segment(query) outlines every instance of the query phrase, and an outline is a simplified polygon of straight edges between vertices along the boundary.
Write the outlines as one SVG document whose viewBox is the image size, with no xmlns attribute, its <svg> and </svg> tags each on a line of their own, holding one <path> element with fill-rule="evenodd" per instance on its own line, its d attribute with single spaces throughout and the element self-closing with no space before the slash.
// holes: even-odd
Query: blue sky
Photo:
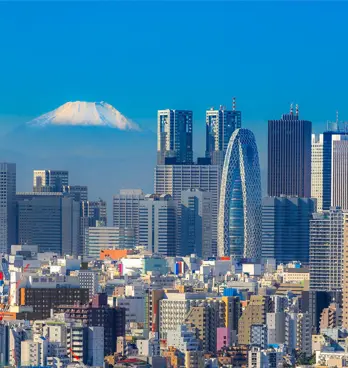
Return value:
<svg viewBox="0 0 348 368">
<path fill-rule="evenodd" d="M 156 111 L 163 108 L 193 109 L 195 116 L 195 150 L 201 153 L 204 148 L 204 115 L 207 108 L 221 104 L 230 105 L 232 96 L 237 96 L 237 104 L 243 113 L 243 125 L 256 133 L 263 167 L 265 162 L 267 118 L 276 118 L 288 110 L 290 102 L 299 103 L 301 117 L 312 120 L 316 131 L 320 131 L 328 119 L 334 119 L 337 108 L 342 119 L 348 119 L 347 89 L 348 83 L 347 63 L 348 43 L 346 20 L 348 2 L 167 2 L 142 2 L 24 2 L 0 3 L 0 122 L 3 131 L 16 124 L 51 110 L 68 101 L 80 100 L 109 102 L 127 116 L 145 127 L 155 131 Z"/>
</svg>

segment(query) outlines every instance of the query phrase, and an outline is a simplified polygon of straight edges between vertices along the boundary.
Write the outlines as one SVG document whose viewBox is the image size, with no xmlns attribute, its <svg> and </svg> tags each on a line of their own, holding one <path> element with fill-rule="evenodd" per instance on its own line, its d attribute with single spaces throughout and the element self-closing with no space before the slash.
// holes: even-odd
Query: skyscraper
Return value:
<svg viewBox="0 0 348 368">
<path fill-rule="evenodd" d="M 33 192 L 60 192 L 63 190 L 63 186 L 69 186 L 69 175 L 68 171 L 62 170 L 34 170 L 33 175 Z"/>
<path fill-rule="evenodd" d="M 10 163 L 0 163 L 0 186 L 1 190 L 0 203 L 0 252 L 7 253 L 9 252 L 11 245 L 15 244 L 16 240 L 16 164 Z"/>
<path fill-rule="evenodd" d="M 70 196 L 65 196 L 61 193 L 45 193 L 47 192 L 35 193 L 29 192 L 27 193 L 17 193 L 18 239 L 18 244 L 38 245 L 40 252 L 50 251 L 60 254 L 79 255 L 81 251 L 80 246 L 80 203 L 76 201 Z"/>
<path fill-rule="evenodd" d="M 182 218 L 181 239 L 181 253 L 185 255 L 196 254 L 204 259 L 212 256 L 212 206 L 211 193 L 196 189 L 183 191 L 181 199 L 181 214 Z"/>
<path fill-rule="evenodd" d="M 331 205 L 341 207 L 343 211 L 348 211 L 348 135 L 334 135 L 332 142 L 332 166 L 331 189 Z"/>
<path fill-rule="evenodd" d="M 291 108 L 290 114 L 283 114 L 280 120 L 268 120 L 268 196 L 277 196 L 284 195 L 288 196 L 311 197 L 311 138 L 312 122 L 299 119 L 298 108 L 296 108 L 296 114 L 294 115 Z"/>
<path fill-rule="evenodd" d="M 141 202 L 139 208 L 139 245 L 145 246 L 150 251 L 157 254 L 161 254 L 167 256 L 176 256 L 176 214 L 177 204 L 172 199 L 171 195 L 159 195 L 153 194 L 151 195 L 146 195 L 144 201 Z"/>
<path fill-rule="evenodd" d="M 233 102 L 232 110 L 227 110 L 223 105 L 217 110 L 212 108 L 206 112 L 206 157 L 211 159 L 211 163 L 222 166 L 224 161 L 224 158 L 230 138 L 235 130 L 241 127 L 241 111 L 236 111 L 235 99 L 234 97 Z"/>
<path fill-rule="evenodd" d="M 88 201 L 88 188 L 87 186 L 75 185 L 64 185 L 62 189 L 62 192 L 71 194 L 77 202 L 78 201 Z"/>
<path fill-rule="evenodd" d="M 224 163 L 221 183 L 219 212 L 218 223 L 218 253 L 220 256 L 229 255 L 235 258 L 250 258 L 259 259 L 261 256 L 261 183 L 259 161 L 258 153 L 254 135 L 250 130 L 244 129 L 237 129 L 233 134 L 228 145 Z"/>
<path fill-rule="evenodd" d="M 144 200 L 144 195 L 142 189 L 122 189 L 119 194 L 113 196 L 113 226 L 127 228 L 133 228 L 135 233 L 136 243 L 138 243 L 139 237 L 139 206 L 141 201 Z"/>
<path fill-rule="evenodd" d="M 336 195 L 345 187 L 345 182 L 341 188 L 339 181 L 342 176 L 344 168 L 344 156 L 343 152 L 338 151 L 339 145 L 342 149 L 345 143 L 339 143 L 336 145 L 335 141 L 343 141 L 348 139 L 348 131 L 338 130 L 334 130 L 326 131 L 322 134 L 318 135 L 312 135 L 312 166 L 311 170 L 312 174 L 312 184 L 311 195 L 313 198 L 317 198 L 317 209 L 319 212 L 323 210 L 329 210 L 331 206 L 343 206 L 340 202 L 336 201 L 334 204 L 332 201 L 332 192 L 333 184 L 335 184 L 336 192 L 335 196 L 337 201 L 338 197 Z M 333 155 L 333 147 L 335 144 L 335 158 Z M 343 166 L 340 168 L 340 161 Z"/>
<path fill-rule="evenodd" d="M 155 183 L 154 192 L 158 194 L 170 194 L 176 203 L 181 203 L 182 193 L 183 191 L 191 189 L 200 189 L 211 193 L 212 207 L 212 251 L 213 255 L 217 255 L 217 224 L 220 182 L 220 167 L 217 165 L 157 165 L 155 171 Z M 177 232 L 177 253 L 181 255 L 180 243 L 181 235 L 181 207 L 178 205 L 177 219 L 178 217 Z"/>
<path fill-rule="evenodd" d="M 346 214 L 338 207 L 331 207 L 330 210 L 326 210 L 321 213 L 314 213 L 310 222 L 310 289 L 320 291 L 338 291 L 342 290 L 343 274 L 343 257 L 344 235 L 344 225 L 348 218 Z"/>
<path fill-rule="evenodd" d="M 183 164 L 192 164 L 193 160 L 192 141 L 192 131 L 193 115 L 192 111 L 184 110 L 175 110 L 167 109 L 158 111 L 157 158 L 157 164 L 161 165 L 165 164 L 168 159 L 170 163 Z"/>
<path fill-rule="evenodd" d="M 262 257 L 276 259 L 277 263 L 288 263 L 294 260 L 309 264 L 309 243 L 310 239 L 309 235 L 310 221 L 312 213 L 315 212 L 315 199 L 294 197 L 280 196 L 282 197 L 267 197 L 262 199 Z"/>
</svg>

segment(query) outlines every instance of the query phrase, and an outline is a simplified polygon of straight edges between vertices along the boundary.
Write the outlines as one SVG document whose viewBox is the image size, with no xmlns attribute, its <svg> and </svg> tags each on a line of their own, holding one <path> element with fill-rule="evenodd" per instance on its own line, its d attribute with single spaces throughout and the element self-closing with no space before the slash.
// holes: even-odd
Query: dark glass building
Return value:
<svg viewBox="0 0 348 368">
<path fill-rule="evenodd" d="M 268 196 L 281 196 L 279 195 L 306 197 L 311 197 L 311 140 L 312 122 L 299 119 L 298 111 L 294 115 L 291 110 L 290 114 L 283 114 L 280 120 L 268 120 Z"/>
<path fill-rule="evenodd" d="M 305 264 L 309 263 L 310 224 L 311 217 L 316 208 L 315 199 L 294 197 L 282 197 L 267 197 L 263 199 L 262 206 L 262 258 L 276 258 L 277 264 L 286 263 L 293 261 L 299 261 Z"/>
</svg>

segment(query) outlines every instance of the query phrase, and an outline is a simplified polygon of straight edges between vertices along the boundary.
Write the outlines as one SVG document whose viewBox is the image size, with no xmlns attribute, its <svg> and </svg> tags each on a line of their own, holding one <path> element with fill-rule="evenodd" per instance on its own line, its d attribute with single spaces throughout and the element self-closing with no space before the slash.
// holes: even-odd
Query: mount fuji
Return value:
<svg viewBox="0 0 348 368">
<path fill-rule="evenodd" d="M 74 102 L 68 102 L 54 110 L 43 115 L 29 122 L 28 125 L 33 126 L 61 125 L 84 126 L 106 126 L 123 130 L 140 130 L 138 125 L 127 118 L 123 115 L 111 105 L 105 102 L 85 102 L 78 101 Z"/>
</svg>

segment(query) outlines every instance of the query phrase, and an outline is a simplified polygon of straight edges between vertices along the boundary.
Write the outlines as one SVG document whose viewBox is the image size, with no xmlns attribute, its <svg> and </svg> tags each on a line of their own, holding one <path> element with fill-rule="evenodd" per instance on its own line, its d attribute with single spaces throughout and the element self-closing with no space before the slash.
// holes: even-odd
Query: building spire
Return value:
<svg viewBox="0 0 348 368">
<path fill-rule="evenodd" d="M 232 99 L 232 110 L 235 111 L 236 109 L 236 99 L 234 96 Z"/>
<path fill-rule="evenodd" d="M 336 114 L 336 123 L 338 127 L 339 119 L 339 113 L 337 109 Z"/>
</svg>

